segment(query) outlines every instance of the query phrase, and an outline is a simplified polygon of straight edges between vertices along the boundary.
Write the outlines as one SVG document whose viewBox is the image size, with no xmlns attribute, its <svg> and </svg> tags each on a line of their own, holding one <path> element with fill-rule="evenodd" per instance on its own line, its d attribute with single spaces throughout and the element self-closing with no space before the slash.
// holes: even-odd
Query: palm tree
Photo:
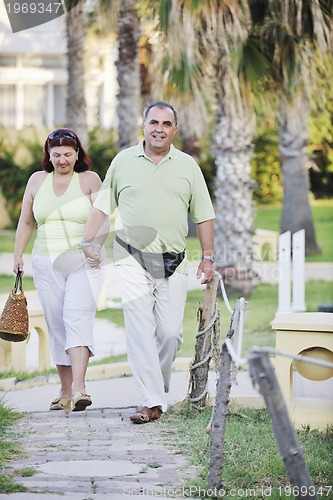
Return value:
<svg viewBox="0 0 333 500">
<path fill-rule="evenodd" d="M 66 26 L 67 38 L 67 58 L 68 78 L 67 87 L 66 118 L 67 126 L 75 131 L 80 138 L 83 145 L 87 148 L 88 142 L 88 137 L 86 117 L 86 104 L 84 90 L 84 47 L 86 39 L 86 18 L 83 0 L 67 0 Z"/>
<path fill-rule="evenodd" d="M 295 58 L 300 53 L 316 56 L 314 51 L 309 52 L 309 39 L 312 46 L 315 39 L 325 50 L 329 47 L 332 25 L 332 2 L 317 1 L 297 2 L 286 0 L 263 2 L 259 0 L 249 0 L 248 5 L 252 11 L 249 17 L 246 3 L 222 2 L 215 0 L 161 1 L 161 25 L 168 36 L 167 40 L 176 39 L 177 32 L 172 27 L 181 18 L 177 13 L 187 8 L 191 12 L 192 20 L 200 34 L 197 45 L 206 55 L 205 62 L 214 61 L 216 92 L 215 157 L 216 168 L 215 199 L 217 216 L 216 225 L 216 252 L 222 252 L 221 264 L 244 271 L 249 276 L 251 271 L 251 219 L 252 182 L 249 173 L 249 160 L 252 152 L 253 122 L 246 73 L 240 71 L 242 67 L 241 61 L 250 62 L 246 67 L 259 74 L 265 64 L 259 43 L 265 43 L 273 51 L 274 83 L 280 90 L 280 146 L 283 164 L 285 196 L 282 221 L 282 230 L 290 229 L 294 232 L 302 227 L 306 228 L 306 241 L 307 253 L 318 250 L 315 238 L 311 212 L 308 197 L 308 179 L 306 165 L 307 130 L 303 119 L 297 123 L 295 112 L 297 102 L 297 117 L 306 116 L 305 101 L 300 94 L 299 99 L 290 100 L 290 81 L 299 89 L 303 88 L 295 84 L 295 74 L 300 75 L 301 71 L 295 72 L 304 58 Z M 177 52 L 183 55 L 174 59 L 174 66 L 181 68 L 180 62 L 186 53 L 185 48 Z M 239 27 L 234 38 L 229 27 Z M 298 106 L 303 102 L 302 113 Z M 236 62 L 237 51 L 241 55 Z M 171 49 L 172 56 L 178 53 Z M 299 168 L 294 168 L 297 161 Z"/>
<path fill-rule="evenodd" d="M 308 107 L 307 88 L 316 69 L 316 59 L 326 52 L 332 50 L 333 18 L 333 3 L 322 0 L 271 0 L 261 7 L 259 22 L 261 26 L 261 35 L 272 60 L 274 72 L 273 78 L 280 96 L 280 106 L 279 129 L 281 161 L 284 180 L 284 197 L 281 227 L 283 232 L 289 230 L 293 233 L 304 228 L 305 232 L 306 254 L 309 255 L 320 252 L 316 239 L 313 221 L 308 194 L 309 190 L 308 165 L 308 134 L 307 123 Z"/>
<path fill-rule="evenodd" d="M 118 57 L 116 64 L 118 73 L 117 77 L 118 81 L 117 109 L 118 127 L 118 134 L 117 149 L 120 151 L 137 143 L 139 135 L 139 120 L 141 112 L 140 79 L 139 50 L 140 29 L 139 23 L 138 7 L 142 2 L 134 0 L 99 0 L 97 6 L 99 13 L 98 19 L 103 30 L 108 31 L 113 31 L 117 35 Z"/>
<path fill-rule="evenodd" d="M 230 286 L 245 295 L 250 293 L 253 285 L 252 266 L 253 207 L 252 198 L 254 183 L 251 177 L 250 160 L 253 152 L 254 118 L 253 108 L 250 103 L 249 82 L 248 74 L 240 75 L 240 71 L 251 55 L 259 54 L 249 37 L 250 21 L 247 2 L 221 2 L 217 0 L 175 0 L 171 2 L 162 0 L 160 12 L 161 26 L 166 34 L 170 52 L 169 60 L 174 62 L 169 72 L 171 76 L 175 73 L 179 75 L 182 64 L 186 69 L 184 74 L 188 81 L 186 89 L 188 95 L 191 91 L 203 88 L 201 76 L 205 75 L 208 85 L 214 85 L 215 128 L 213 149 L 215 156 L 216 175 L 214 193 L 216 213 L 215 232 L 215 251 L 217 258 L 217 267 L 224 275 Z M 257 57 L 257 64 L 251 66 L 256 79 L 266 69 L 263 57 Z M 196 123 L 205 115 L 197 111 Z M 183 34 L 184 42 L 179 44 L 179 34 Z M 197 92 L 196 97 L 201 97 L 203 92 Z M 184 26 L 178 27 L 182 19 Z M 185 37 L 190 40 L 186 45 Z M 179 48 L 175 50 L 176 43 Z M 207 75 L 211 78 L 208 82 Z"/>
<path fill-rule="evenodd" d="M 121 0 L 118 15 L 118 47 L 119 55 L 117 63 L 119 88 L 118 97 L 118 151 L 138 143 L 138 121 L 141 113 L 140 90 L 140 70 L 138 53 L 139 49 L 139 19 L 135 0 Z"/>
</svg>

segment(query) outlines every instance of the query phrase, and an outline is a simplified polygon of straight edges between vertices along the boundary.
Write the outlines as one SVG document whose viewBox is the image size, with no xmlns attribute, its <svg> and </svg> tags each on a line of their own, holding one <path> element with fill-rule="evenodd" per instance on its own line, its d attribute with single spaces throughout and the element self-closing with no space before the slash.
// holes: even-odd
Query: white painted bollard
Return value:
<svg viewBox="0 0 333 500">
<path fill-rule="evenodd" d="M 279 272 L 278 283 L 278 308 L 277 313 L 291 313 L 291 235 L 290 230 L 280 235 L 278 245 Z"/>
<path fill-rule="evenodd" d="M 303 229 L 293 234 L 292 239 L 292 312 L 302 312 L 306 311 L 305 300 L 305 230 Z"/>
</svg>

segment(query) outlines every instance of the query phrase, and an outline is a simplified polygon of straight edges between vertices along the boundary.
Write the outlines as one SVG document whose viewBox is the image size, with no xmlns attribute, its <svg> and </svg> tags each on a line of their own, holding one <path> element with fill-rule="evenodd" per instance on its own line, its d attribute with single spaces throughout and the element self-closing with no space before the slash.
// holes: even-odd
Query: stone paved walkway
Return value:
<svg viewBox="0 0 333 500">
<path fill-rule="evenodd" d="M 168 437 L 165 433 L 166 426 L 162 424 L 162 420 L 144 425 L 135 425 L 130 422 L 129 417 L 135 408 L 103 408 L 99 409 L 88 409 L 83 412 L 39 412 L 27 413 L 17 422 L 17 430 L 26 455 L 20 459 L 6 465 L 5 472 L 13 475 L 15 481 L 29 488 L 29 493 L 0 494 L 0 498 L 21 499 L 44 499 L 55 500 L 67 498 L 85 500 L 128 496 L 148 499 L 171 497 L 183 498 L 185 493 L 182 487 L 187 478 L 195 478 L 196 472 L 187 459 L 176 450 L 168 445 Z M 29 477 L 21 477 L 22 469 L 31 468 L 37 472 Z"/>
</svg>

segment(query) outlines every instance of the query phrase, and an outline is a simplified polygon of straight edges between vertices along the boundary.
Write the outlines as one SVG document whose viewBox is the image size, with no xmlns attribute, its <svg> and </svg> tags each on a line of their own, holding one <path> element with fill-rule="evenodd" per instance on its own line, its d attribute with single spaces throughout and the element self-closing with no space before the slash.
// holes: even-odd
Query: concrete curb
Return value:
<svg viewBox="0 0 333 500">
<path fill-rule="evenodd" d="M 127 361 L 120 362 L 97 365 L 88 366 L 86 381 L 90 381 L 103 380 L 113 378 L 132 376 L 132 373 L 129 365 Z M 4 379 L 0 379 L 0 390 L 5 392 L 9 391 L 22 390 L 42 386 L 48 384 L 58 384 L 59 382 L 58 376 L 55 373 L 54 375 L 44 376 L 39 376 L 22 381 L 17 381 L 17 377 L 12 377 Z M 189 369 L 192 358 L 180 357 L 174 361 L 173 367 L 173 371 L 184 371 Z"/>
</svg>

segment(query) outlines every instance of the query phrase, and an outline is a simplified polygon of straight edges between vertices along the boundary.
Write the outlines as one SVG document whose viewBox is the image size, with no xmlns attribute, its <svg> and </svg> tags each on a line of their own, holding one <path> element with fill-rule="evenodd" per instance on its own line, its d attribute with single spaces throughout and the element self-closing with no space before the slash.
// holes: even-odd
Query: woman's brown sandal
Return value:
<svg viewBox="0 0 333 500">
<path fill-rule="evenodd" d="M 162 413 L 162 411 L 160 407 L 159 406 L 155 406 L 151 408 L 145 406 L 138 410 L 139 411 L 131 416 L 130 415 L 130 419 L 133 423 L 142 424 L 159 419 Z"/>
<path fill-rule="evenodd" d="M 49 409 L 52 410 L 71 410 L 71 401 L 67 398 L 63 396 L 60 396 L 52 401 Z"/>
</svg>

